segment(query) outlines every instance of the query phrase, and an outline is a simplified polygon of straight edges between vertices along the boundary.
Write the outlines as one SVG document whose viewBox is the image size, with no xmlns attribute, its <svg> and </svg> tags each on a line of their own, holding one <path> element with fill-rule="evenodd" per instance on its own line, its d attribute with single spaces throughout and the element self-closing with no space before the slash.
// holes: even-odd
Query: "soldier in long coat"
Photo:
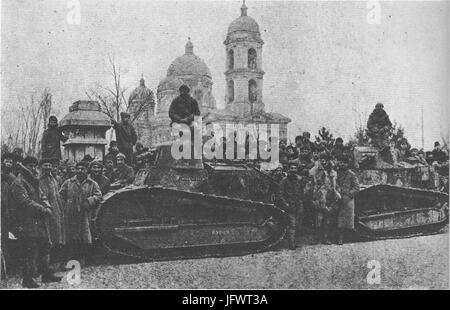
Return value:
<svg viewBox="0 0 450 310">
<path fill-rule="evenodd" d="M 50 237 L 53 247 L 60 247 L 65 244 L 64 216 L 64 212 L 63 205 L 59 192 L 59 185 L 58 180 L 54 177 L 52 173 L 52 169 L 53 159 L 47 159 L 45 158 L 40 161 L 41 172 L 41 176 L 39 182 L 40 189 L 42 193 L 46 198 L 52 208 L 53 213 L 50 219 Z"/>
<path fill-rule="evenodd" d="M 6 279 L 7 262 L 9 261 L 8 252 L 9 233 L 13 225 L 13 219 L 11 210 L 10 199 L 10 189 L 11 185 L 15 178 L 16 177 L 12 174 L 12 170 L 14 162 L 14 158 L 13 154 L 9 153 L 3 153 L 1 159 L 2 160 L 1 167 L 1 234 L 1 275 L 2 279 Z"/>
<path fill-rule="evenodd" d="M 15 225 L 13 232 L 18 238 L 23 250 L 23 286 L 29 288 L 36 288 L 40 286 L 33 280 L 33 276 L 37 270 L 38 264 L 42 277 L 42 282 L 60 282 L 61 278 L 54 275 L 49 266 L 51 242 L 49 232 L 48 219 L 54 215 L 47 201 L 44 201 L 39 189 L 39 181 L 36 168 L 38 163 L 37 159 L 33 157 L 26 157 L 20 165 L 20 172 L 18 176 L 11 185 L 11 197 L 14 208 L 15 220 Z"/>
<path fill-rule="evenodd" d="M 338 244 L 342 244 L 345 231 L 354 231 L 354 196 L 358 193 L 360 189 L 358 180 L 356 174 L 350 170 L 351 158 L 347 156 L 340 159 L 337 180 L 337 185 L 339 188 L 340 194 L 342 198 L 338 211 L 337 219 L 338 239 Z"/>
<path fill-rule="evenodd" d="M 65 211 L 66 233 L 66 240 L 74 252 L 73 254 L 84 256 L 88 254 L 89 249 L 88 245 L 92 244 L 91 223 L 91 214 L 97 207 L 101 200 L 102 196 L 99 185 L 88 176 L 88 163 L 81 161 L 76 164 L 76 175 L 64 182 L 60 190 L 60 194 L 63 202 Z"/>
<path fill-rule="evenodd" d="M 103 173 L 103 166 L 102 162 L 98 160 L 95 160 L 90 163 L 89 169 L 90 171 L 89 177 L 95 181 L 99 186 L 102 196 L 106 194 L 110 189 L 111 182 Z M 91 231 L 94 242 L 98 239 L 99 235 L 98 230 L 96 223 L 97 216 L 99 211 L 98 207 L 92 210 L 91 217 Z"/>
<path fill-rule="evenodd" d="M 295 237 L 298 224 L 296 219 L 301 218 L 301 214 L 303 210 L 302 204 L 303 196 L 303 190 L 301 181 L 298 176 L 296 167 L 291 167 L 288 172 L 288 176 L 282 179 L 279 185 L 277 196 L 278 206 L 287 213 L 288 217 L 288 241 L 290 249 L 295 249 L 296 247 Z"/>
<path fill-rule="evenodd" d="M 58 127 L 58 119 L 54 116 L 50 116 L 49 120 L 48 127 L 43 133 L 41 144 L 41 158 L 57 158 L 59 161 L 61 158 L 61 152 L 60 141 L 64 142 L 68 140 L 68 136 L 67 138 Z"/>
<path fill-rule="evenodd" d="M 388 140 L 390 133 L 391 128 L 392 130 L 392 124 L 390 120 L 388 115 L 384 109 L 384 105 L 381 103 L 377 103 L 374 110 L 370 115 L 368 119 L 367 126 L 367 133 L 371 140 L 372 144 L 376 147 L 380 149 L 386 148 L 388 144 Z"/>
<path fill-rule="evenodd" d="M 336 211 L 338 208 L 338 202 L 340 201 L 341 197 L 337 189 L 336 179 L 337 175 L 336 171 L 329 167 L 327 169 L 323 168 L 316 173 L 314 180 L 314 184 L 312 196 L 312 203 L 314 210 L 316 234 L 316 241 L 321 243 L 330 244 L 330 236 L 332 227 L 333 217 L 335 217 Z M 327 163 L 322 160 L 320 167 L 329 166 L 329 163 Z M 325 156 L 326 160 L 330 160 L 329 156 Z"/>
</svg>

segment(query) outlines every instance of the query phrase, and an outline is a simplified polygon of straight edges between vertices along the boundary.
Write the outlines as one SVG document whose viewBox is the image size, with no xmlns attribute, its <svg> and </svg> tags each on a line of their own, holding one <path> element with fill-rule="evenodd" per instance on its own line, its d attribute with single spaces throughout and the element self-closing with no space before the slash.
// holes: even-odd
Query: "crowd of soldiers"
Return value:
<svg viewBox="0 0 450 310">
<path fill-rule="evenodd" d="M 1 159 L 1 196 L 2 278 L 6 275 L 6 262 L 11 262 L 11 257 L 8 257 L 8 247 L 11 239 L 16 239 L 20 245 L 20 257 L 23 270 L 23 287 L 32 288 L 40 287 L 35 278 L 40 276 L 42 282 L 58 282 L 62 279 L 55 272 L 65 271 L 66 267 L 62 263 L 72 259 L 77 259 L 81 262 L 91 259 L 92 247 L 98 237 L 95 222 L 102 197 L 111 189 L 128 185 L 134 181 L 135 170 L 145 166 L 151 153 L 136 141 L 136 134 L 129 121 L 130 115 L 122 112 L 120 122 L 111 121 L 116 133 L 117 142 L 112 140 L 107 154 L 100 160 L 88 154 L 81 160 L 77 162 L 61 160 L 60 142 L 68 139 L 58 128 L 56 117 L 50 116 L 48 127 L 43 134 L 40 160 L 32 156 L 23 156 L 22 151 L 17 148 L 11 153 L 3 153 Z M 135 144 L 136 151 L 132 152 Z"/>
<path fill-rule="evenodd" d="M 6 268 L 3 257 L 8 261 L 8 245 L 10 239 L 17 239 L 21 247 L 21 257 L 23 269 L 23 287 L 32 288 L 40 287 L 35 279 L 41 275 L 41 282 L 58 282 L 62 279 L 54 273 L 66 269 L 61 263 L 69 259 L 90 260 L 93 245 L 98 237 L 95 222 L 103 196 L 110 190 L 133 183 L 136 170 L 152 164 L 155 153 L 139 143 L 128 113 L 122 112 L 120 122 L 110 120 L 117 136 L 115 141 L 111 141 L 107 154 L 100 160 L 88 154 L 80 161 L 62 161 L 60 142 L 69 139 L 59 130 L 56 117 L 50 116 L 48 127 L 43 134 L 40 160 L 32 156 L 23 157 L 21 149 L 16 149 L 11 153 L 2 153 L 1 178 L 1 221 L 2 268 Z M 312 142 L 310 133 L 305 132 L 295 138 L 295 144 L 290 145 L 283 139 L 279 144 L 279 166 L 272 175 L 278 185 L 276 204 L 288 214 L 288 244 L 293 250 L 296 246 L 296 233 L 309 226 L 314 229 L 317 242 L 342 244 L 347 236 L 354 230 L 354 198 L 359 190 L 358 178 L 352 170 L 355 164 L 352 148 L 339 137 L 332 143 Z M 381 103 L 377 105 L 368 122 L 368 135 L 373 145 L 389 156 L 394 165 L 399 165 L 408 160 L 424 164 L 430 164 L 448 174 L 448 152 L 436 142 L 433 151 L 425 153 L 409 147 L 407 140 L 393 141 L 390 136 L 392 125 Z M 172 103 L 169 113 L 172 122 L 192 125 L 193 117 L 199 114 L 198 103 L 189 94 L 189 88 L 184 85 L 180 89 L 180 94 Z"/>
<path fill-rule="evenodd" d="M 280 182 L 277 198 L 277 204 L 288 213 L 289 217 L 288 239 L 290 248 L 295 248 L 295 237 L 301 230 L 310 229 L 315 230 L 316 242 L 329 243 L 334 241 L 339 244 L 343 243 L 345 234 L 349 235 L 354 229 L 354 197 L 359 190 L 358 178 L 353 170 L 359 169 L 358 163 L 354 158 L 354 147 L 348 143 L 344 145 L 343 139 L 339 137 L 334 141 L 320 141 L 312 142 L 310 132 L 305 132 L 295 138 L 295 144 L 288 144 L 286 140 L 279 141 L 279 166 L 272 175 L 276 182 Z M 438 173 L 440 181 L 439 190 L 448 192 L 449 152 L 436 141 L 432 151 L 426 152 L 411 147 L 406 138 L 394 139 L 392 133 L 392 124 L 382 104 L 378 103 L 369 118 L 367 125 L 367 134 L 370 139 L 369 145 L 379 150 L 382 158 L 390 167 L 430 167 Z"/>
<path fill-rule="evenodd" d="M 289 248 L 296 249 L 296 235 L 301 231 L 307 229 L 314 229 L 316 242 L 329 244 L 333 242 L 343 244 L 345 236 L 350 234 L 354 227 L 354 197 L 359 190 L 358 180 L 354 172 L 350 169 L 352 165 L 352 157 L 349 150 L 345 147 L 341 138 L 337 138 L 331 149 L 325 148 L 323 144 L 317 144 L 310 141 L 310 133 L 304 132 L 302 136 L 297 136 L 295 140 L 295 146 L 291 145 L 287 146 L 285 141 L 280 141 L 280 165 L 274 172 L 273 176 L 279 184 L 276 203 L 279 207 L 287 212 L 289 218 L 288 229 L 288 240 Z"/>
</svg>

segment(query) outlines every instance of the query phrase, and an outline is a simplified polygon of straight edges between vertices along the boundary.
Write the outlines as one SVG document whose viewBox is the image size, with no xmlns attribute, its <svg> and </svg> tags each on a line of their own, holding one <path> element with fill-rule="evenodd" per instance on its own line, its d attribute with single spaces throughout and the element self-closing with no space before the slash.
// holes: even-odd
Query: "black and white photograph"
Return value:
<svg viewBox="0 0 450 310">
<path fill-rule="evenodd" d="M 450 91 L 449 0 L 394 1 L 160 0 L 3 0 L 0 7 L 1 77 L 0 101 L 1 123 L 1 290 L 177 290 L 171 301 L 175 306 L 196 305 L 215 307 L 276 304 L 270 290 L 449 290 L 449 98 Z"/>
</svg>

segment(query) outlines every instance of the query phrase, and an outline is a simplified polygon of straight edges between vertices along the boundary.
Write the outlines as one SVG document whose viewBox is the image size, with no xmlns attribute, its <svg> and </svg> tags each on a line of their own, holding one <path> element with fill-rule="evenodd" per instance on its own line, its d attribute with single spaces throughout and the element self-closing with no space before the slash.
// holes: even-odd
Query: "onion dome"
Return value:
<svg viewBox="0 0 450 310">
<path fill-rule="evenodd" d="M 239 31 L 252 32 L 259 33 L 259 26 L 257 22 L 252 18 L 248 16 L 247 15 L 247 7 L 245 4 L 245 0 L 241 8 L 241 16 L 236 19 L 232 21 L 228 28 L 228 34 Z"/>
<path fill-rule="evenodd" d="M 140 83 L 140 85 L 132 91 L 129 97 L 129 103 L 130 103 L 134 100 L 153 101 L 154 101 L 154 97 L 153 93 L 150 89 L 145 86 L 145 82 L 144 78 L 141 78 Z"/>
<path fill-rule="evenodd" d="M 194 47 L 192 43 L 189 39 L 185 46 L 185 54 L 175 59 L 169 67 L 167 72 L 167 76 L 184 76 L 189 75 L 202 76 L 206 76 L 211 78 L 211 73 L 208 67 L 203 60 L 194 54 L 193 49 Z"/>
</svg>

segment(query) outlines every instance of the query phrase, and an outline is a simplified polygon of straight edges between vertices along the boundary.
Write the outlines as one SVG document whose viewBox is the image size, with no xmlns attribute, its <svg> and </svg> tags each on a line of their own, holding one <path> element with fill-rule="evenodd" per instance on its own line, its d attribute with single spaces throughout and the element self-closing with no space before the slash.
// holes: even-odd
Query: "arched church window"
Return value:
<svg viewBox="0 0 450 310">
<path fill-rule="evenodd" d="M 228 69 L 233 69 L 234 67 L 234 52 L 232 49 L 228 51 Z"/>
<path fill-rule="evenodd" d="M 256 49 L 250 48 L 248 51 L 248 68 L 252 69 L 256 69 L 257 67 L 257 54 L 255 50 Z"/>
<path fill-rule="evenodd" d="M 248 85 L 249 101 L 252 102 L 258 101 L 257 100 L 257 85 L 256 81 L 252 79 L 252 80 L 249 81 Z"/>
<path fill-rule="evenodd" d="M 229 81 L 228 82 L 228 103 L 230 103 L 234 101 L 234 82 L 235 81 L 231 80 Z"/>
</svg>

